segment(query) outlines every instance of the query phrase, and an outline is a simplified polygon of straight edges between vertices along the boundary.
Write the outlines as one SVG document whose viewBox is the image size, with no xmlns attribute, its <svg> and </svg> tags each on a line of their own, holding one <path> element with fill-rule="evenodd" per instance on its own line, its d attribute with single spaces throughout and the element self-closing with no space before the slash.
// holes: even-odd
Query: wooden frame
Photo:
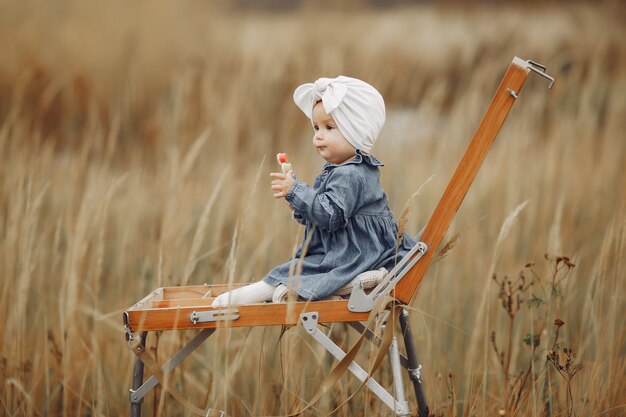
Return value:
<svg viewBox="0 0 626 417">
<path fill-rule="evenodd" d="M 213 308 L 210 304 L 217 295 L 245 284 L 226 285 L 220 284 L 159 288 L 125 311 L 122 316 L 129 343 L 139 339 L 141 345 L 145 344 L 145 336 L 148 331 L 190 329 L 213 329 L 221 327 L 244 327 L 298 324 L 302 313 L 318 312 L 320 323 L 348 322 L 353 323 L 367 321 L 370 312 L 361 313 L 351 312 L 348 308 L 348 300 L 285 303 L 281 304 L 265 303 Z M 402 304 L 410 304 L 454 216 L 459 208 L 481 165 L 514 103 L 518 97 L 528 75 L 532 71 L 550 80 L 552 85 L 554 79 L 545 73 L 545 67 L 532 61 L 527 61 L 515 57 L 509 67 L 463 157 L 427 225 L 420 239 L 430 248 L 397 284 L 391 294 Z M 131 391 L 131 415 L 139 416 L 142 398 L 132 398 L 141 383 L 143 376 L 143 366 L 139 355 L 135 365 L 136 372 Z M 421 380 L 417 383 L 413 377 L 416 369 L 407 368 L 414 383 L 419 404 L 419 415 L 429 415 L 421 389 Z M 218 315 L 215 321 L 200 322 L 193 319 L 196 314 L 214 314 Z M 404 340 L 408 352 L 413 350 L 411 337 Z M 409 326 L 404 322 L 403 330 Z M 417 365 L 415 358 L 412 367 Z"/>
<path fill-rule="evenodd" d="M 165 330 L 200 329 L 205 328 L 266 326 L 279 325 L 291 325 L 298 324 L 301 313 L 316 311 L 320 313 L 319 323 L 366 321 L 370 313 L 354 313 L 349 311 L 347 307 L 347 300 L 285 303 L 276 304 L 272 303 L 253 304 L 233 306 L 238 311 L 239 317 L 235 320 L 228 320 L 200 323 L 194 324 L 189 318 L 192 312 L 217 311 L 224 310 L 224 307 L 216 308 L 210 306 L 216 295 L 245 284 L 238 284 L 230 287 L 224 285 L 206 286 L 208 285 L 159 288 L 124 312 L 124 322 L 132 332 Z"/>
</svg>

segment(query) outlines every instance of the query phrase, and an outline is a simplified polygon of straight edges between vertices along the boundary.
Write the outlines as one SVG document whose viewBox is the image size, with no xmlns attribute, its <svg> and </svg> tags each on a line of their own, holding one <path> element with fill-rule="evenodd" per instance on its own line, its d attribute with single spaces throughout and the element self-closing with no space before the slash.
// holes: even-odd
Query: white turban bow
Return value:
<svg viewBox="0 0 626 417">
<path fill-rule="evenodd" d="M 316 102 L 321 100 L 325 111 L 333 117 L 341 133 L 351 145 L 366 152 L 370 152 L 383 126 L 386 117 L 384 100 L 378 91 L 370 85 L 360 80 L 344 76 L 340 76 L 336 78 L 321 78 L 313 83 L 302 84 L 294 92 L 294 103 L 312 120 L 312 110 Z"/>
</svg>

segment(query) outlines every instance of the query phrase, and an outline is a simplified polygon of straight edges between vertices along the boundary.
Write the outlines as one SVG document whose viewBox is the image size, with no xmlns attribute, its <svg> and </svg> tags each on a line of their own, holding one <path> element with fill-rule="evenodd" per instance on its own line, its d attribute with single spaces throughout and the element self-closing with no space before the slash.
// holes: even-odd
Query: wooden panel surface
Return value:
<svg viewBox="0 0 626 417">
<path fill-rule="evenodd" d="M 193 324 L 189 319 L 189 315 L 194 311 L 198 312 L 216 310 L 207 306 L 185 306 L 169 308 L 160 308 L 130 309 L 126 311 L 130 330 L 134 332 L 161 330 L 214 328 L 230 326 L 232 327 L 268 326 L 275 325 L 298 324 L 301 312 L 312 312 L 316 311 L 320 313 L 319 323 L 333 322 L 367 321 L 369 313 L 351 313 L 347 307 L 347 300 L 329 301 L 286 303 L 275 304 L 271 303 L 244 305 L 230 307 L 238 310 L 240 316 L 237 320 Z"/>
<path fill-rule="evenodd" d="M 472 182 L 510 110 L 515 100 L 509 90 L 519 94 L 530 70 L 527 62 L 516 57 L 509 67 L 496 93 L 482 119 L 474 136 L 425 229 L 422 235 L 421 240 L 428 245 L 428 251 L 402 279 L 395 287 L 394 296 L 404 303 L 409 304 L 415 295 L 418 286 L 430 264 L 451 222 L 462 202 Z"/>
</svg>

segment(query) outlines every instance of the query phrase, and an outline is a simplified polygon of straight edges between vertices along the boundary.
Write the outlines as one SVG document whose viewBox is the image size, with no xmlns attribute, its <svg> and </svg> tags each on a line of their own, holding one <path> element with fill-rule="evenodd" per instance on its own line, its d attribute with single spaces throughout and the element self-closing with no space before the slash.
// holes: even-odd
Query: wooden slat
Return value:
<svg viewBox="0 0 626 417">
<path fill-rule="evenodd" d="M 184 286 L 172 287 L 164 287 L 162 300 L 174 300 L 183 299 L 200 298 L 206 295 L 210 290 L 210 296 L 214 297 L 220 294 L 231 290 L 240 287 L 247 285 L 246 283 L 239 283 L 235 284 L 225 284 L 203 285 Z"/>
<path fill-rule="evenodd" d="M 174 308 L 186 306 L 210 307 L 215 297 L 209 297 L 205 298 L 193 298 L 185 299 L 163 300 L 154 301 L 148 308 Z"/>
<path fill-rule="evenodd" d="M 155 301 L 163 299 L 163 288 L 158 288 L 139 301 L 135 304 L 129 309 L 139 309 L 143 308 L 148 307 Z"/>
<path fill-rule="evenodd" d="M 165 287 L 163 287 L 163 300 L 171 300 L 193 298 L 200 298 L 208 291 L 210 287 L 206 285 L 198 285 L 194 286 Z"/>
<path fill-rule="evenodd" d="M 159 288 L 155 290 L 143 299 L 128 309 L 127 311 L 139 311 L 152 308 L 171 308 L 183 306 L 200 306 L 209 307 L 216 296 L 233 289 L 248 285 L 243 282 L 238 284 L 232 284 L 200 285 L 190 286 L 168 287 Z"/>
<path fill-rule="evenodd" d="M 418 286 L 430 264 L 452 220 L 460 206 L 473 180 L 515 101 L 509 90 L 519 94 L 530 70 L 528 62 L 515 57 L 509 67 L 474 136 L 425 229 L 422 235 L 421 240 L 428 245 L 428 251 L 396 286 L 394 296 L 404 303 L 409 304 L 415 295 Z"/>
<path fill-rule="evenodd" d="M 322 323 L 360 321 L 367 321 L 369 313 L 351 313 L 347 307 L 347 300 L 329 301 L 288 303 L 275 304 L 271 303 L 236 306 L 230 307 L 238 310 L 240 316 L 237 320 L 194 324 L 189 319 L 189 315 L 194 311 L 198 312 L 216 310 L 210 307 L 186 306 L 178 308 L 153 308 L 137 310 L 127 310 L 129 328 L 132 332 L 161 330 L 215 328 L 228 326 L 235 327 L 285 325 L 298 324 L 300 313 L 318 311 L 320 316 L 318 321 Z"/>
</svg>

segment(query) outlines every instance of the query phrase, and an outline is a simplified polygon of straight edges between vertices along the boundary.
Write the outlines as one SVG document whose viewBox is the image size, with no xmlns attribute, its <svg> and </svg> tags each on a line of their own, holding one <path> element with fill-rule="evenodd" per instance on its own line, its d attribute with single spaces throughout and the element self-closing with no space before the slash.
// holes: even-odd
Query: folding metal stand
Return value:
<svg viewBox="0 0 626 417">
<path fill-rule="evenodd" d="M 398 416 L 405 416 L 410 414 L 409 405 L 405 398 L 401 372 L 401 367 L 405 368 L 413 385 L 418 404 L 418 416 L 425 417 L 429 415 L 429 411 L 422 385 L 421 372 L 422 366 L 418 363 L 416 350 L 410 328 L 408 324 L 408 311 L 404 308 L 399 316 L 402 334 L 407 356 L 403 356 L 399 352 L 397 339 L 395 335 L 388 351 L 394 390 L 394 395 L 391 394 L 373 378 L 357 362 L 352 361 L 347 369 L 388 407 Z M 142 404 L 146 395 L 160 383 L 154 374 L 144 382 L 144 362 L 139 358 L 135 358 L 132 387 L 129 394 L 129 399 L 131 406 L 131 417 L 141 417 Z M 338 360 L 343 359 L 347 354 L 329 338 L 318 326 L 319 312 L 307 312 L 300 315 L 300 322 L 308 334 Z M 215 329 L 203 329 L 179 351 L 170 358 L 161 368 L 162 375 L 169 374 L 214 333 Z M 379 345 L 381 339 L 359 322 L 347 322 L 358 332 L 365 332 L 365 337 L 374 344 Z M 136 340 L 145 348 L 146 344 L 147 332 L 142 332 L 137 336 L 128 331 L 127 335 L 128 341 Z M 212 414 L 217 410 L 207 409 L 207 416 Z"/>
</svg>

